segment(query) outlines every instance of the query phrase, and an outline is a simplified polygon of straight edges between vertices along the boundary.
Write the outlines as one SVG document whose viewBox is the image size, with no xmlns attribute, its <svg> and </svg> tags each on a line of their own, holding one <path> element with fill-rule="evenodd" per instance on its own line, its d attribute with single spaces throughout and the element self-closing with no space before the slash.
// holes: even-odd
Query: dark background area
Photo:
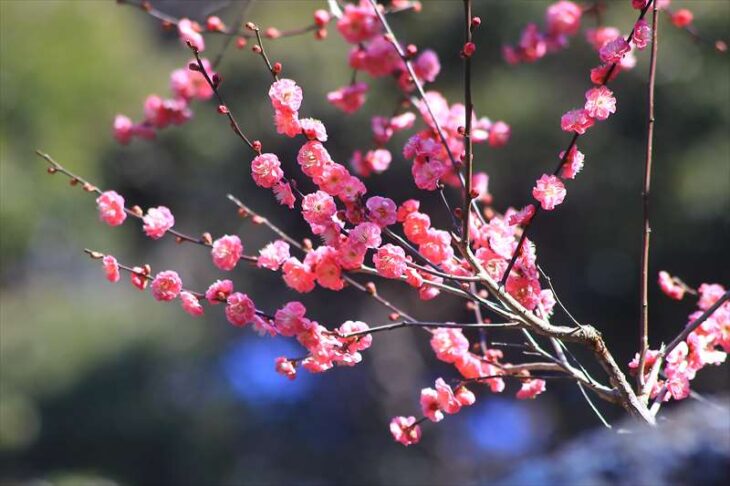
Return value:
<svg viewBox="0 0 730 486">
<path fill-rule="evenodd" d="M 113 254 L 127 264 L 150 263 L 155 270 L 174 268 L 192 288 L 201 289 L 221 275 L 200 247 L 146 239 L 134 220 L 114 229 L 99 223 L 93 198 L 70 188 L 61 177 L 50 178 L 32 150 L 40 147 L 72 170 L 144 207 L 166 204 L 176 216 L 176 228 L 187 233 L 239 234 L 249 255 L 273 238 L 265 228 L 240 220 L 225 194 L 231 192 L 296 236 L 310 236 L 299 216 L 275 204 L 270 193 L 255 186 L 249 176 L 250 153 L 232 134 L 212 102 L 195 102 L 192 122 L 160 132 L 157 141 L 118 146 L 110 136 L 116 112 L 140 119 L 146 94 L 168 95 L 169 72 L 188 63 L 189 55 L 176 38 L 139 10 L 106 1 L 0 1 L 2 207 L 0 292 L 0 482 L 46 478 L 54 483 L 191 484 L 221 483 L 318 484 L 420 484 L 477 482 L 514 469 L 523 458 L 552 450 L 579 433 L 600 426 L 573 383 L 553 381 L 536 401 L 514 401 L 515 383 L 499 396 L 477 388 L 478 403 L 438 424 L 425 424 L 422 444 L 406 449 L 391 440 L 387 424 L 393 415 L 419 415 L 418 393 L 440 376 L 453 377 L 457 371 L 434 359 L 425 334 L 407 330 L 378 335 L 360 365 L 313 376 L 303 371 L 293 383 L 273 373 L 274 358 L 301 352 L 293 340 L 264 338 L 227 324 L 221 308 L 209 309 L 204 319 L 191 319 L 176 305 L 162 305 L 124 283 L 108 285 L 98 266 L 81 253 L 85 246 Z M 657 271 L 665 269 L 694 286 L 704 282 L 729 283 L 728 228 L 730 209 L 730 75 L 728 58 L 671 26 L 662 15 L 656 104 L 655 167 L 652 185 L 652 227 L 650 307 L 652 348 L 678 334 L 694 306 L 691 298 L 679 303 L 664 298 L 654 283 Z M 648 51 L 637 53 L 638 66 L 612 83 L 619 111 L 580 140 L 587 161 L 560 208 L 536 221 L 533 234 L 540 263 L 553 278 L 560 298 L 578 319 L 598 326 L 619 363 L 625 366 L 637 349 L 639 264 Z M 553 169 L 570 136 L 560 131 L 559 116 L 581 103 L 597 58 L 580 33 L 566 50 L 531 65 L 507 66 L 500 57 L 501 44 L 517 42 L 521 27 L 531 21 L 541 24 L 548 1 L 475 1 L 474 13 L 484 21 L 476 34 L 474 93 L 477 114 L 510 123 L 514 135 L 505 149 L 476 148 L 476 168 L 488 172 L 496 210 L 525 205 L 535 178 Z M 336 161 L 346 162 L 354 149 L 370 146 L 370 116 L 390 114 L 399 96 L 391 79 L 372 80 L 367 104 L 356 115 L 344 116 L 325 101 L 326 93 L 350 82 L 346 46 L 332 26 L 325 42 L 306 36 L 267 42 L 267 51 L 304 90 L 303 115 L 322 119 L 330 133 L 327 148 Z M 271 79 L 251 51 L 231 48 L 221 66 L 223 93 L 246 133 L 280 156 L 286 170 L 293 171 L 300 142 L 275 135 L 267 93 Z M 273 309 L 289 300 L 302 300 L 312 318 L 331 328 L 349 319 L 386 323 L 388 311 L 352 288 L 336 294 L 321 288 L 303 297 L 284 287 L 278 274 L 239 266 L 231 277 L 262 309 Z M 438 51 L 443 72 L 432 86 L 453 102 L 461 101 L 462 6 L 459 1 L 425 1 L 423 12 L 395 14 L 391 22 L 401 41 Z M 418 192 L 400 152 L 407 135 L 401 134 L 387 145 L 395 157 L 388 172 L 367 179 L 370 194 L 384 194 L 398 201 L 418 196 L 440 227 L 447 227 L 436 194 Z M 472 318 L 459 301 L 446 295 L 424 305 L 409 288 L 383 281 L 380 292 L 421 319 L 463 321 Z M 251 6 L 245 19 L 284 29 L 310 24 L 312 12 L 327 2 L 260 0 Z M 730 18 L 728 1 L 674 1 L 695 11 L 695 25 L 708 40 L 727 36 Z M 206 10 L 218 7 L 225 21 L 234 18 L 242 2 L 152 2 L 173 14 L 204 18 Z M 726 368 L 707 368 L 693 382 L 695 390 L 709 394 L 728 388 Z M 608 2 L 605 22 L 627 32 L 637 16 L 627 1 Z M 624 416 L 621 409 L 598 404 L 610 422 Z M 519 341 L 517 336 L 502 331 L 491 339 Z M 221 40 L 209 37 L 209 54 L 216 53 Z M 583 28 L 595 26 L 595 19 L 586 15 Z M 592 371 L 591 359 L 574 349 Z"/>
</svg>

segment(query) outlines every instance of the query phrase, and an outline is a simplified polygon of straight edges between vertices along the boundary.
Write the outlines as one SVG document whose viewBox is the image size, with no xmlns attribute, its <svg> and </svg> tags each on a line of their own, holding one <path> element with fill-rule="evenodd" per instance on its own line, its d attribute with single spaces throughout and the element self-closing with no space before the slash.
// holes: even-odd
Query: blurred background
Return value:
<svg viewBox="0 0 730 486">
<path fill-rule="evenodd" d="M 301 352 L 293 340 L 264 338 L 227 324 L 221 309 L 209 309 L 204 319 L 191 319 L 176 305 L 162 305 L 127 284 L 111 285 L 82 251 L 86 247 L 113 254 L 127 264 L 151 263 L 153 269 L 173 268 L 196 290 L 221 277 L 200 247 L 146 239 L 135 221 L 113 229 L 99 222 L 93 197 L 69 188 L 66 178 L 46 176 L 46 164 L 32 153 L 37 147 L 103 188 L 116 189 L 133 205 L 171 207 L 181 232 L 238 233 L 250 255 L 273 237 L 265 228 L 240 219 L 224 194 L 231 192 L 293 234 L 308 237 L 306 225 L 251 182 L 247 167 L 251 157 L 210 103 L 195 102 L 193 121 L 161 131 L 156 141 L 117 145 L 110 134 L 115 113 L 141 120 L 143 99 L 150 93 L 168 96 L 169 72 L 188 63 L 189 54 L 176 37 L 138 9 L 108 1 L 0 1 L 1 176 L 0 367 L 0 483 L 43 479 L 59 484 L 218 484 L 223 483 L 306 484 L 418 484 L 478 482 L 509 472 L 530 455 L 550 451 L 581 432 L 601 426 L 573 384 L 553 381 L 536 401 L 514 401 L 515 382 L 500 396 L 479 389 L 477 404 L 437 425 L 425 424 L 422 444 L 406 449 L 391 440 L 387 424 L 393 415 L 419 415 L 419 390 L 456 371 L 434 360 L 425 334 L 407 330 L 378 335 L 360 366 L 311 375 L 303 371 L 293 383 L 273 373 L 273 360 L 280 355 L 296 356 Z M 662 15 L 657 89 L 655 161 L 652 185 L 651 345 L 671 339 L 684 325 L 694 303 L 668 301 L 653 284 L 662 268 L 696 286 L 704 282 L 730 283 L 728 236 L 730 208 L 730 66 L 728 58 L 671 26 Z M 599 327 L 619 363 L 626 364 L 636 351 L 646 79 L 649 52 L 638 53 L 638 66 L 613 82 L 619 111 L 580 141 L 587 162 L 560 209 L 536 222 L 533 234 L 540 262 L 555 282 L 559 296 L 576 317 Z M 547 1 L 476 1 L 473 12 L 484 20 L 476 35 L 474 90 L 476 114 L 511 124 L 513 137 L 503 150 L 476 147 L 476 168 L 488 172 L 496 209 L 525 205 L 535 179 L 554 166 L 569 137 L 559 129 L 560 114 L 581 103 L 596 56 L 580 35 L 568 49 L 532 65 L 508 66 L 501 60 L 500 45 L 516 42 L 525 22 L 542 22 Z M 398 96 L 391 79 L 373 80 L 367 104 L 356 115 L 344 116 L 325 101 L 326 93 L 348 83 L 347 47 L 331 26 L 329 38 L 320 42 L 309 35 L 267 42 L 269 53 L 304 90 L 303 113 L 323 120 L 329 132 L 328 150 L 338 162 L 348 160 L 353 150 L 370 146 L 370 116 L 390 114 Z M 245 131 L 293 168 L 299 142 L 275 135 L 268 98 L 269 77 L 251 51 L 230 48 L 222 64 L 223 93 Z M 393 15 L 392 24 L 402 41 L 437 50 L 443 71 L 434 85 L 453 103 L 461 100 L 462 5 L 455 1 L 426 1 L 422 12 Z M 275 273 L 240 267 L 232 274 L 236 284 L 266 310 L 292 299 L 304 301 L 312 318 L 332 328 L 349 319 L 386 323 L 388 312 L 352 288 L 335 295 L 321 288 L 303 297 L 287 289 Z M 286 30 L 309 24 L 313 10 L 326 7 L 326 1 L 265 0 L 251 4 L 245 19 Z M 388 172 L 367 181 L 371 193 L 388 195 L 397 201 L 419 196 L 427 208 L 438 208 L 437 195 L 418 193 L 400 152 L 406 134 L 388 144 L 395 158 Z M 471 318 L 460 302 L 446 295 L 424 305 L 404 287 L 382 283 L 379 291 L 421 319 L 467 321 Z M 709 40 L 728 35 L 730 2 L 697 0 L 673 3 L 694 10 L 696 27 Z M 230 23 L 243 6 L 241 2 L 151 2 L 163 11 L 202 20 L 212 11 Z M 694 382 L 696 391 L 711 394 L 728 387 L 727 368 L 704 369 Z M 636 17 L 628 1 L 608 2 L 605 22 L 627 32 Z M 598 404 L 610 422 L 624 415 L 619 408 Z M 208 36 L 210 54 L 218 51 L 221 39 Z M 514 334 L 494 335 L 495 340 L 515 340 Z M 592 28 L 596 21 L 587 15 L 583 26 Z"/>
</svg>

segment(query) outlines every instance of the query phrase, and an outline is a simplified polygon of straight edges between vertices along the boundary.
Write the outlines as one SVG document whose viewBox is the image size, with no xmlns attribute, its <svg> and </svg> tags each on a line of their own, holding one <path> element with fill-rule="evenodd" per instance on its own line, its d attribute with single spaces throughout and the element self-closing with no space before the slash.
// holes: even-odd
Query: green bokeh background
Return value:
<svg viewBox="0 0 730 486">
<path fill-rule="evenodd" d="M 258 409 L 232 392 L 218 365 L 233 343 L 260 339 L 248 331 L 230 329 L 219 311 L 194 321 L 173 305 L 161 305 L 127 285 L 109 285 L 81 250 L 87 247 L 114 254 L 126 263 L 149 262 L 155 269 L 174 268 L 197 289 L 220 277 L 200 248 L 146 240 L 132 220 L 119 229 L 100 224 L 92 197 L 70 188 L 64 178 L 46 176 L 44 163 L 32 153 L 37 147 L 51 154 L 66 167 L 144 207 L 165 204 L 174 211 L 182 232 L 240 233 L 250 254 L 271 238 L 265 229 L 240 221 L 224 195 L 230 191 L 295 234 L 306 236 L 306 226 L 251 183 L 246 167 L 250 157 L 210 103 L 194 103 L 195 118 L 187 125 L 164 130 L 155 142 L 136 141 L 124 148 L 114 143 L 110 127 L 116 112 L 140 119 L 142 102 L 149 92 L 167 96 L 170 70 L 186 65 L 189 55 L 176 39 L 137 9 L 100 1 L 0 1 L 0 6 L 1 275 L 0 279 L 0 482 L 43 478 L 60 483 L 111 481 L 125 483 L 414 483 L 483 479 L 511 467 L 528 452 L 542 451 L 597 423 L 572 385 L 560 384 L 526 407 L 539 447 L 517 455 L 486 459 L 487 453 L 462 442 L 470 423 L 459 416 L 426 428 L 423 446 L 407 451 L 392 444 L 385 429 L 391 415 L 416 413 L 418 391 L 452 370 L 434 364 L 424 337 L 408 332 L 377 338 L 360 371 L 340 370 L 314 377 L 305 402 L 293 407 Z M 635 351 L 647 63 L 649 53 L 643 52 L 635 70 L 621 75 L 612 86 L 618 98 L 618 113 L 580 139 L 587 163 L 559 210 L 536 222 L 534 235 L 541 263 L 551 273 L 563 301 L 579 319 L 598 325 L 621 363 L 627 362 Z M 730 283 L 728 223 L 730 212 L 730 74 L 728 58 L 673 27 L 662 17 L 657 90 L 657 115 L 652 203 L 652 277 L 665 268 L 694 286 L 706 282 Z M 559 115 L 580 103 L 596 56 L 579 35 L 565 51 L 530 65 L 509 67 L 500 60 L 500 44 L 515 41 L 526 21 L 541 22 L 547 1 L 476 1 L 474 9 L 484 22 L 476 35 L 474 94 L 477 113 L 509 122 L 514 130 L 511 142 L 500 151 L 477 147 L 477 168 L 489 172 L 496 208 L 525 205 L 534 179 L 553 168 L 568 138 L 559 128 Z M 349 82 L 345 45 L 332 27 L 323 43 L 306 36 L 267 43 L 270 54 L 305 91 L 304 113 L 324 120 L 330 135 L 329 150 L 339 162 L 369 143 L 369 116 L 391 112 L 398 96 L 390 79 L 373 80 L 367 105 L 356 115 L 344 116 L 324 101 L 326 93 Z M 223 92 L 247 135 L 261 140 L 293 170 L 298 143 L 275 135 L 266 93 L 270 82 L 257 56 L 231 48 L 222 64 Z M 399 13 L 392 22 L 401 40 L 437 50 L 444 69 L 434 86 L 453 102 L 461 99 L 461 1 L 425 1 L 422 14 Z M 337 294 L 321 290 L 302 298 L 316 319 L 332 327 L 349 318 L 383 323 L 388 313 L 352 290 Z M 395 198 L 421 197 L 434 214 L 441 214 L 436 196 L 419 194 L 409 177 L 410 167 L 400 154 L 404 135 L 389 144 L 395 158 L 390 171 L 367 182 L 371 192 Z M 305 25 L 324 1 L 261 0 L 251 5 L 245 18 L 284 29 Z M 684 324 L 693 304 L 669 302 L 651 286 L 652 346 L 672 337 Z M 241 268 L 234 273 L 236 281 L 263 309 L 298 297 L 283 287 L 277 276 Z M 707 40 L 724 37 L 730 28 L 730 3 L 720 0 L 673 2 L 693 9 L 696 26 Z M 469 319 L 461 305 L 447 296 L 424 306 L 403 287 L 381 284 L 382 291 L 423 318 Z M 208 8 L 225 7 L 223 2 L 166 2 L 152 2 L 178 15 L 203 17 Z M 605 22 L 627 31 L 635 16 L 627 1 L 609 1 Z M 696 389 L 711 392 L 728 387 L 727 375 L 721 368 L 701 372 Z M 232 20 L 243 3 L 232 2 L 218 14 Z M 322 432 L 329 444 L 312 446 L 312 436 Z M 341 419 L 327 426 L 330 405 Z M 209 52 L 217 52 L 221 39 L 210 39 Z M 620 410 L 605 409 L 608 418 L 621 416 Z M 300 422 L 323 424 L 313 432 Z"/>
</svg>

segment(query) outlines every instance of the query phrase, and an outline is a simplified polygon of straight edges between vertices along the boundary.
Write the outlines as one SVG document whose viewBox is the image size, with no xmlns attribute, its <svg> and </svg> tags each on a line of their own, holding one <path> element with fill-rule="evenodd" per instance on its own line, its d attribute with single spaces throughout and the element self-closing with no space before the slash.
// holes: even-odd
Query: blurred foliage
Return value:
<svg viewBox="0 0 730 486">
<path fill-rule="evenodd" d="M 536 402 L 522 403 L 481 393 L 479 405 L 426 430 L 422 446 L 406 450 L 391 441 L 386 428 L 391 415 L 417 413 L 419 389 L 455 371 L 433 360 L 424 335 L 404 331 L 377 338 L 362 365 L 286 382 L 271 371 L 275 356 L 297 354 L 285 341 L 264 339 L 228 326 L 216 308 L 201 320 L 188 319 L 176 305 L 160 305 L 127 285 L 107 285 L 98 267 L 80 252 L 85 246 L 112 253 L 129 264 L 148 262 L 156 269 L 175 268 L 196 289 L 219 277 L 201 248 L 146 240 L 134 222 L 112 230 L 98 222 L 93 198 L 46 174 L 33 149 L 45 150 L 70 169 L 144 207 L 168 204 L 184 232 L 238 233 L 251 254 L 272 237 L 262 228 L 238 219 L 224 195 L 230 191 L 296 235 L 307 235 L 306 225 L 252 183 L 247 172 L 248 155 L 210 103 L 195 103 L 192 123 L 162 131 L 156 141 L 114 145 L 110 126 L 116 112 L 140 119 L 146 94 L 168 95 L 169 71 L 185 65 L 190 56 L 176 39 L 137 9 L 89 0 L 69 1 L 0 1 L 0 219 L 0 294 L 0 482 L 41 478 L 56 484 L 147 483 L 456 483 L 495 476 L 531 452 L 550 447 L 598 423 L 572 384 L 555 382 Z M 579 319 L 598 324 L 620 363 L 628 362 L 636 346 L 636 326 L 647 55 L 640 52 L 638 67 L 615 80 L 619 112 L 580 140 L 587 163 L 560 210 L 535 223 L 539 259 L 555 281 L 561 298 Z M 656 161 L 653 183 L 651 272 L 666 269 L 690 283 L 730 282 L 727 253 L 730 206 L 730 75 L 727 58 L 670 26 L 663 16 L 657 91 Z M 514 137 L 505 149 L 476 148 L 478 169 L 488 171 L 497 210 L 526 203 L 534 179 L 554 166 L 567 138 L 559 129 L 559 115 L 580 103 L 596 56 L 580 37 L 567 50 L 531 65 L 509 67 L 500 60 L 500 45 L 515 42 L 526 21 L 541 22 L 547 1 L 476 1 L 475 12 L 484 22 L 476 34 L 475 95 L 476 113 L 511 123 Z M 325 102 L 326 93 L 350 81 L 345 45 L 332 27 L 325 42 L 306 36 L 269 42 L 266 49 L 305 90 L 303 113 L 323 119 L 331 136 L 327 147 L 337 161 L 346 161 L 354 149 L 370 145 L 370 115 L 390 113 L 399 99 L 390 79 L 372 81 L 368 102 L 360 113 L 346 118 Z M 259 60 L 247 50 L 230 49 L 221 67 L 224 94 L 246 131 L 293 168 L 298 143 L 275 135 L 266 94 L 270 81 Z M 437 50 L 444 69 L 434 86 L 454 102 L 461 99 L 461 1 L 425 1 L 423 13 L 394 15 L 392 25 L 402 40 Z M 276 275 L 243 268 L 234 273 L 235 282 L 263 308 L 272 309 L 287 299 L 302 299 L 316 320 L 331 326 L 350 318 L 384 323 L 388 313 L 352 289 L 335 296 L 323 289 L 302 297 L 284 288 Z M 395 159 L 389 171 L 368 181 L 369 190 L 398 200 L 419 196 L 440 225 L 446 224 L 436 196 L 419 193 L 409 179 L 410 167 L 399 154 L 405 135 L 390 143 Z M 284 29 L 302 26 L 325 1 L 263 0 L 251 5 L 245 18 Z M 385 282 L 378 289 L 420 317 L 469 320 L 460 302 L 445 296 L 426 306 L 402 287 Z M 652 344 L 671 338 L 685 322 L 693 304 L 668 302 L 651 286 Z M 710 40 L 726 36 L 730 22 L 729 2 L 691 1 L 698 29 Z M 242 2 L 167 2 L 159 7 L 201 19 L 212 8 L 228 21 L 244 6 Z M 605 22 L 627 31 L 635 16 L 627 1 L 610 2 Z M 698 390 L 712 391 L 728 386 L 724 369 L 703 370 L 696 382 Z M 210 39 L 208 51 L 216 53 L 222 39 Z M 604 407 L 610 420 L 622 411 Z M 498 332 L 494 340 L 511 339 Z"/>
</svg>

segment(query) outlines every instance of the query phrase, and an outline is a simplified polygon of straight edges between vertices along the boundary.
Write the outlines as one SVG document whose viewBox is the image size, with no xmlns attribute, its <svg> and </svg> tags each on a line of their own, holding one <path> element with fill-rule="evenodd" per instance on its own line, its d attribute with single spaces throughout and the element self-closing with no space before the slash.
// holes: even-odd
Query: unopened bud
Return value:
<svg viewBox="0 0 730 486">
<path fill-rule="evenodd" d="M 236 38 L 236 47 L 239 49 L 243 49 L 247 44 L 247 39 L 239 36 L 239 37 Z"/>
<path fill-rule="evenodd" d="M 476 45 L 472 42 L 467 42 L 464 46 L 462 50 L 462 55 L 467 58 L 469 58 L 473 55 L 476 50 Z"/>
<path fill-rule="evenodd" d="M 471 21 L 471 28 L 474 29 L 480 26 L 481 25 L 481 21 L 480 17 L 476 16 L 474 16 Z"/>
<path fill-rule="evenodd" d="M 256 224 L 264 224 L 266 220 L 262 216 L 258 215 L 254 215 L 252 219 L 252 222 Z"/>
<path fill-rule="evenodd" d="M 249 216 L 249 212 L 245 209 L 243 208 L 239 208 L 237 212 L 238 212 L 238 214 L 241 218 L 245 218 Z"/>
<path fill-rule="evenodd" d="M 267 28 L 264 35 L 268 38 L 271 39 L 276 39 L 280 37 L 281 37 L 281 33 L 277 28 L 273 27 L 268 27 L 270 28 Z"/>
<path fill-rule="evenodd" d="M 58 170 L 54 167 L 48 167 L 47 170 L 48 174 L 55 174 L 57 171 Z"/>
<path fill-rule="evenodd" d="M 223 114 L 228 114 L 229 112 L 228 108 L 224 105 L 219 105 L 217 109 L 218 113 Z"/>
<path fill-rule="evenodd" d="M 315 33 L 315 38 L 318 40 L 322 40 L 326 38 L 328 34 L 328 31 L 324 28 L 319 28 Z"/>
<path fill-rule="evenodd" d="M 412 57 L 416 55 L 418 51 L 416 46 L 413 44 L 409 44 L 406 48 L 406 54 L 408 57 Z"/>
<path fill-rule="evenodd" d="M 179 237 L 181 236 L 177 236 L 176 235 L 175 240 L 177 244 L 182 244 L 184 242 L 183 238 Z"/>
<path fill-rule="evenodd" d="M 252 142 L 252 146 L 255 151 L 259 153 L 261 152 L 262 148 L 262 144 L 259 140 L 255 140 Z"/>
<path fill-rule="evenodd" d="M 143 211 L 140 206 L 136 205 L 134 205 L 130 210 L 134 215 L 138 217 L 142 217 L 143 215 Z"/>
<path fill-rule="evenodd" d="M 71 178 L 69 182 L 71 186 L 76 186 L 79 182 L 79 180 L 75 178 Z"/>
<path fill-rule="evenodd" d="M 210 233 L 208 232 L 204 232 L 201 236 L 201 240 L 204 244 L 208 245 L 212 245 L 212 237 Z"/>
<path fill-rule="evenodd" d="M 254 31 L 258 30 L 257 26 L 252 22 L 248 22 L 245 24 L 245 28 L 249 30 Z"/>
<path fill-rule="evenodd" d="M 377 290 L 375 284 L 372 282 L 367 282 L 365 285 L 365 287 L 368 293 L 372 295 L 376 295 L 377 294 Z"/>
<path fill-rule="evenodd" d="M 389 316 L 389 319 L 392 321 L 396 321 L 400 318 L 400 314 L 396 312 L 392 312 Z"/>
<path fill-rule="evenodd" d="M 310 251 L 313 247 L 313 245 L 311 239 L 307 238 L 305 238 L 302 240 L 302 244 L 305 249 L 305 250 Z"/>
<path fill-rule="evenodd" d="M 257 54 L 260 54 L 262 51 L 262 49 L 260 45 L 257 44 L 252 47 L 252 51 Z"/>
<path fill-rule="evenodd" d="M 276 75 L 280 74 L 282 70 L 282 64 L 279 62 L 277 62 L 273 64 L 272 69 L 272 73 Z"/>
<path fill-rule="evenodd" d="M 199 66 L 196 62 L 192 62 L 188 64 L 188 69 L 192 71 L 200 72 L 201 71 Z"/>
</svg>

